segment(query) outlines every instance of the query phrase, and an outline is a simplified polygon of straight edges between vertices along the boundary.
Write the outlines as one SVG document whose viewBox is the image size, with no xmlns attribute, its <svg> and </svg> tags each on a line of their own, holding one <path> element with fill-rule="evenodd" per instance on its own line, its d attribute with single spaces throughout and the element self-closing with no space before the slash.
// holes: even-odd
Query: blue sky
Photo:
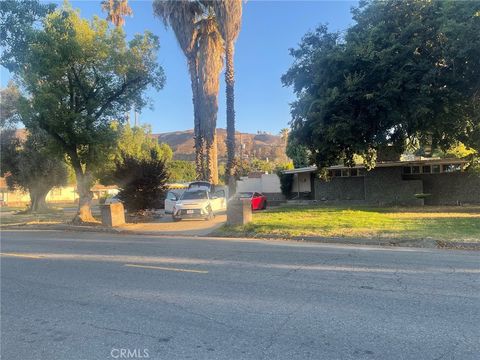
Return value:
<svg viewBox="0 0 480 360">
<path fill-rule="evenodd" d="M 344 30 L 352 23 L 350 8 L 357 3 L 353 1 L 258 1 L 250 0 L 244 4 L 242 26 L 241 32 L 236 44 L 235 57 L 236 87 L 236 116 L 237 130 L 245 132 L 267 131 L 276 134 L 282 128 L 287 127 L 290 119 L 289 103 L 294 99 L 292 89 L 282 87 L 280 78 L 293 62 L 288 52 L 289 48 L 296 47 L 305 33 L 322 23 L 327 23 L 331 31 Z M 140 122 L 151 124 L 154 132 L 165 132 L 192 128 L 193 122 L 190 81 L 188 75 L 186 61 L 171 31 L 165 28 L 159 19 L 153 17 L 151 1 L 134 1 L 129 1 L 135 15 L 126 19 L 125 31 L 128 35 L 149 30 L 159 36 L 161 47 L 158 60 L 164 69 L 167 77 L 166 87 L 159 92 L 149 91 L 149 96 L 153 101 L 153 110 L 144 109 L 140 115 Z M 100 1 L 86 1 L 71 1 L 73 8 L 79 8 L 83 17 L 90 18 L 94 15 L 105 16 L 101 11 Z M 217 127 L 225 127 L 225 90 L 222 73 Z M 1 75 L 1 85 L 5 87 L 9 77 L 7 72 L 2 68 Z"/>
</svg>

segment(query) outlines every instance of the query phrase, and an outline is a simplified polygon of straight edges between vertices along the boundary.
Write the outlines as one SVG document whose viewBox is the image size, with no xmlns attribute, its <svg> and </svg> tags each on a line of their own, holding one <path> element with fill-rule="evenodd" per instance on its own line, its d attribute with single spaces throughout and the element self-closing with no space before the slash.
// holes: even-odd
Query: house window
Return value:
<svg viewBox="0 0 480 360">
<path fill-rule="evenodd" d="M 443 172 L 448 173 L 456 172 L 460 172 L 461 170 L 461 165 L 459 164 L 444 164 L 443 167 Z"/>
<path fill-rule="evenodd" d="M 440 165 L 432 165 L 432 173 L 440 173 Z"/>
<path fill-rule="evenodd" d="M 422 173 L 426 174 L 430 174 L 431 172 L 431 166 L 429 165 L 426 165 L 422 166 Z"/>
<path fill-rule="evenodd" d="M 328 177 L 330 178 L 334 177 L 334 172 L 331 170 L 329 170 L 328 173 Z"/>
<path fill-rule="evenodd" d="M 350 176 L 356 177 L 357 175 L 358 177 L 358 169 L 350 169 Z"/>
<path fill-rule="evenodd" d="M 349 175 L 349 169 L 342 169 L 341 172 L 341 176 L 344 177 L 348 177 Z"/>
<path fill-rule="evenodd" d="M 420 166 L 412 166 L 411 171 L 412 174 L 419 174 L 420 172 Z"/>
<path fill-rule="evenodd" d="M 365 176 L 365 170 L 364 168 L 360 168 L 359 170 L 358 168 L 358 176 Z"/>
<path fill-rule="evenodd" d="M 334 170 L 334 175 L 335 177 L 339 177 L 342 176 L 342 171 L 338 169 L 336 170 Z"/>
<path fill-rule="evenodd" d="M 403 173 L 406 174 L 411 174 L 411 167 L 409 166 L 405 166 L 407 167 L 403 167 Z"/>
</svg>

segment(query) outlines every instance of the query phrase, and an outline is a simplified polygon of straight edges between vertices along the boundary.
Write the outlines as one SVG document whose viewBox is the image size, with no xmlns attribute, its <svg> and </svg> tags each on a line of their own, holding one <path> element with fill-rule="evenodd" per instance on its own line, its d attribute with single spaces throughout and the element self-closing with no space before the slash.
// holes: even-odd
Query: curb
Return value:
<svg viewBox="0 0 480 360">
<path fill-rule="evenodd" d="M 334 238 L 314 237 L 310 236 L 304 237 L 298 236 L 292 237 L 270 236 L 254 236 L 247 234 L 243 235 L 237 234 L 224 234 L 214 231 L 207 235 L 177 234 L 169 234 L 157 232 L 122 229 L 102 226 L 61 224 L 17 224 L 0 226 L 0 230 L 17 229 L 21 229 L 56 230 L 72 232 L 80 232 L 107 233 L 121 235 L 156 236 L 181 237 L 191 237 L 199 239 L 204 238 L 222 238 L 237 239 L 260 240 L 278 240 L 304 242 L 343 245 L 351 245 L 372 246 L 395 247 L 422 248 L 432 249 L 465 250 L 480 251 L 480 242 L 475 243 L 469 242 L 451 242 L 442 240 L 428 239 L 410 239 L 376 238 L 368 240 L 351 238 Z"/>
<path fill-rule="evenodd" d="M 467 250 L 480 251 L 480 242 L 475 243 L 471 242 L 458 242 L 430 239 L 406 239 L 384 238 L 374 238 L 367 240 L 359 238 L 332 238 L 308 236 L 296 236 L 292 237 L 272 236 L 260 236 L 262 235 L 253 236 L 250 234 L 238 235 L 240 234 L 225 234 L 214 232 L 208 236 L 213 237 L 238 238 L 245 238 L 261 240 L 280 240 L 304 242 L 343 245 L 379 246 L 388 247 L 404 247 L 413 248 L 436 249 L 463 250 Z"/>
</svg>

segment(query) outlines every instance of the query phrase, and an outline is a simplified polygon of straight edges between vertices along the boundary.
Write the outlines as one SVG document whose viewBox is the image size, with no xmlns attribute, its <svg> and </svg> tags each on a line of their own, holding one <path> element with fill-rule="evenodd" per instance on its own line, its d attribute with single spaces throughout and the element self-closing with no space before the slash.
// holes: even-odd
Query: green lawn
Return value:
<svg viewBox="0 0 480 360">
<path fill-rule="evenodd" d="M 335 237 L 368 238 L 422 239 L 429 238 L 436 240 L 461 241 L 480 241 L 480 207 L 432 207 L 410 208 L 334 207 L 317 206 L 285 206 L 266 211 L 254 212 L 252 223 L 239 227 L 225 226 L 219 232 L 225 235 L 240 235 L 266 237 L 270 236 L 279 237 Z"/>
</svg>

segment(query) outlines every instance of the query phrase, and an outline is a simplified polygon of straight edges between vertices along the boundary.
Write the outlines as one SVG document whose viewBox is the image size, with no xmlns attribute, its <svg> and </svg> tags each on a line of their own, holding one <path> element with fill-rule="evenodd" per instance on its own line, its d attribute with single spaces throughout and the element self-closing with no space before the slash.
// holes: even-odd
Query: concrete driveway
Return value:
<svg viewBox="0 0 480 360">
<path fill-rule="evenodd" d="M 136 231 L 144 233 L 163 235 L 190 236 L 204 236 L 209 234 L 221 226 L 226 222 L 226 214 L 219 214 L 212 220 L 207 221 L 205 220 L 182 220 L 178 222 L 173 222 L 171 215 L 165 215 L 157 221 L 148 223 L 127 224 L 117 228 L 121 230 Z"/>
</svg>

